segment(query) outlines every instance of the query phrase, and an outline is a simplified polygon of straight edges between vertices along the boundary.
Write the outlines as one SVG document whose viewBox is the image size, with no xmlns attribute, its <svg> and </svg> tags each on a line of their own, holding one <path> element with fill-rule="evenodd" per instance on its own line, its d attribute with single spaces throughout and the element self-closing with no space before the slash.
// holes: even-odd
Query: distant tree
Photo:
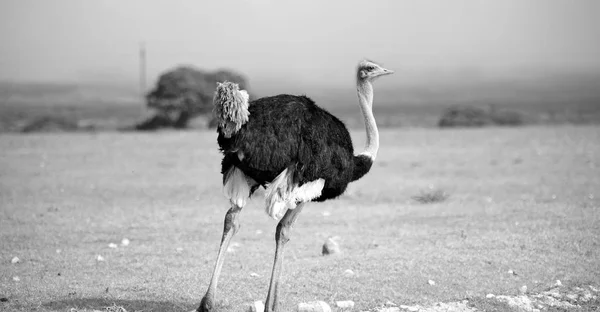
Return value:
<svg viewBox="0 0 600 312">
<path fill-rule="evenodd" d="M 146 95 L 147 106 L 157 111 L 156 115 L 136 126 L 136 130 L 150 130 L 165 127 L 182 128 L 186 128 L 190 119 L 200 115 L 209 115 L 212 111 L 212 100 L 215 89 L 218 82 L 229 81 L 239 84 L 241 89 L 248 89 L 248 84 L 246 78 L 240 74 L 232 70 L 222 69 L 215 72 L 207 72 L 191 66 L 179 66 L 160 75 L 155 88 Z"/>
</svg>

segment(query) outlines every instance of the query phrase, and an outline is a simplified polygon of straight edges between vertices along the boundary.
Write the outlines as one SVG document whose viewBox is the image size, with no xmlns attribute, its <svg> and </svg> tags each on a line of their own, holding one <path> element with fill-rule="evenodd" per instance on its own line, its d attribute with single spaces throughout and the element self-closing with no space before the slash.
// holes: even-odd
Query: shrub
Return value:
<svg viewBox="0 0 600 312">
<path fill-rule="evenodd" d="M 453 107 L 446 110 L 443 114 L 441 118 L 438 123 L 439 127 L 480 127 L 491 124 L 491 121 L 486 111 L 480 108 L 465 106 L 467 107 Z"/>
<path fill-rule="evenodd" d="M 518 126 L 525 123 L 522 114 L 516 111 L 500 110 L 496 110 L 495 106 L 491 106 L 489 110 L 470 106 L 463 106 L 461 107 L 453 107 L 445 110 L 439 121 L 438 126 L 441 127 L 481 127 L 490 125 L 511 126 Z"/>
<path fill-rule="evenodd" d="M 239 84 L 241 89 L 248 89 L 248 84 L 246 79 L 242 75 L 231 70 L 222 69 L 215 72 L 208 72 L 189 66 L 181 66 L 160 75 L 155 88 L 146 95 L 147 106 L 152 109 L 156 110 L 156 115 L 133 127 L 138 130 L 152 130 L 165 127 L 182 128 L 186 128 L 190 120 L 199 115 L 212 115 L 212 101 L 217 82 L 230 81 Z"/>
</svg>

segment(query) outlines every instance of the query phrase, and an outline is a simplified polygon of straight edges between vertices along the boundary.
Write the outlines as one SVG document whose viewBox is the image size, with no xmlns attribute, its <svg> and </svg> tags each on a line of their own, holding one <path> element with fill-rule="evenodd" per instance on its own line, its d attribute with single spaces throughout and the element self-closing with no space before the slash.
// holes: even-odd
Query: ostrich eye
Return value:
<svg viewBox="0 0 600 312">
<path fill-rule="evenodd" d="M 371 71 L 375 69 L 373 66 L 367 66 L 366 69 L 367 71 Z"/>
</svg>

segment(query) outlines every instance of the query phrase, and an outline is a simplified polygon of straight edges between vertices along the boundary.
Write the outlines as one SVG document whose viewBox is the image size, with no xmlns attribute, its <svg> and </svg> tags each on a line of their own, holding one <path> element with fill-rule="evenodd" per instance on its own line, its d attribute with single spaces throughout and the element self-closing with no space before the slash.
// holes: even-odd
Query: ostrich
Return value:
<svg viewBox="0 0 600 312">
<path fill-rule="evenodd" d="M 215 311 L 216 290 L 226 251 L 232 238 L 240 227 L 238 217 L 247 200 L 259 186 L 265 187 L 266 214 L 279 221 L 276 230 L 276 249 L 268 293 L 265 303 L 265 312 L 274 312 L 278 310 L 278 287 L 281 274 L 284 248 L 290 237 L 291 228 L 306 203 L 312 201 L 320 202 L 340 196 L 346 189 L 348 184 L 361 178 L 370 170 L 379 148 L 379 136 L 372 110 L 373 98 L 372 82 L 375 78 L 393 73 L 372 61 L 362 60 L 357 67 L 357 91 L 360 109 L 364 117 L 367 137 L 365 151 L 355 156 L 350 135 L 344 124 L 337 118 L 318 106 L 308 97 L 282 94 L 258 99 L 248 103 L 248 92 L 240 90 L 237 84 L 226 82 L 218 84 L 214 99 L 214 111 L 218 121 L 218 144 L 223 155 L 221 170 L 223 177 L 223 192 L 232 205 L 225 215 L 224 228 L 216 262 L 210 283 L 197 311 L 204 312 Z"/>
</svg>

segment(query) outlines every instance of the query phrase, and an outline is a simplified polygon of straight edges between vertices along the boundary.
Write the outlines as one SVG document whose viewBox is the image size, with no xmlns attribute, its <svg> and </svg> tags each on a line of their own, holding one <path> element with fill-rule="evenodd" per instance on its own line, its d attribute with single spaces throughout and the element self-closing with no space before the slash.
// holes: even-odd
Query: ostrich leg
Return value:
<svg viewBox="0 0 600 312">
<path fill-rule="evenodd" d="M 277 226 L 275 238 L 276 240 L 276 248 L 274 262 L 268 295 L 265 304 L 265 312 L 276 312 L 278 309 L 278 287 L 281 274 L 284 249 L 285 244 L 289 241 L 291 229 L 303 207 L 305 203 L 300 203 L 293 209 L 288 210 Z"/>
<path fill-rule="evenodd" d="M 224 229 L 220 246 L 215 266 L 208 289 L 205 295 L 202 299 L 199 307 L 196 311 L 203 312 L 215 312 L 215 303 L 216 291 L 218 280 L 222 267 L 225 253 L 232 238 L 240 227 L 238 219 L 238 216 L 242 209 L 243 208 L 236 205 L 233 205 L 226 214 L 224 222 Z"/>
</svg>

